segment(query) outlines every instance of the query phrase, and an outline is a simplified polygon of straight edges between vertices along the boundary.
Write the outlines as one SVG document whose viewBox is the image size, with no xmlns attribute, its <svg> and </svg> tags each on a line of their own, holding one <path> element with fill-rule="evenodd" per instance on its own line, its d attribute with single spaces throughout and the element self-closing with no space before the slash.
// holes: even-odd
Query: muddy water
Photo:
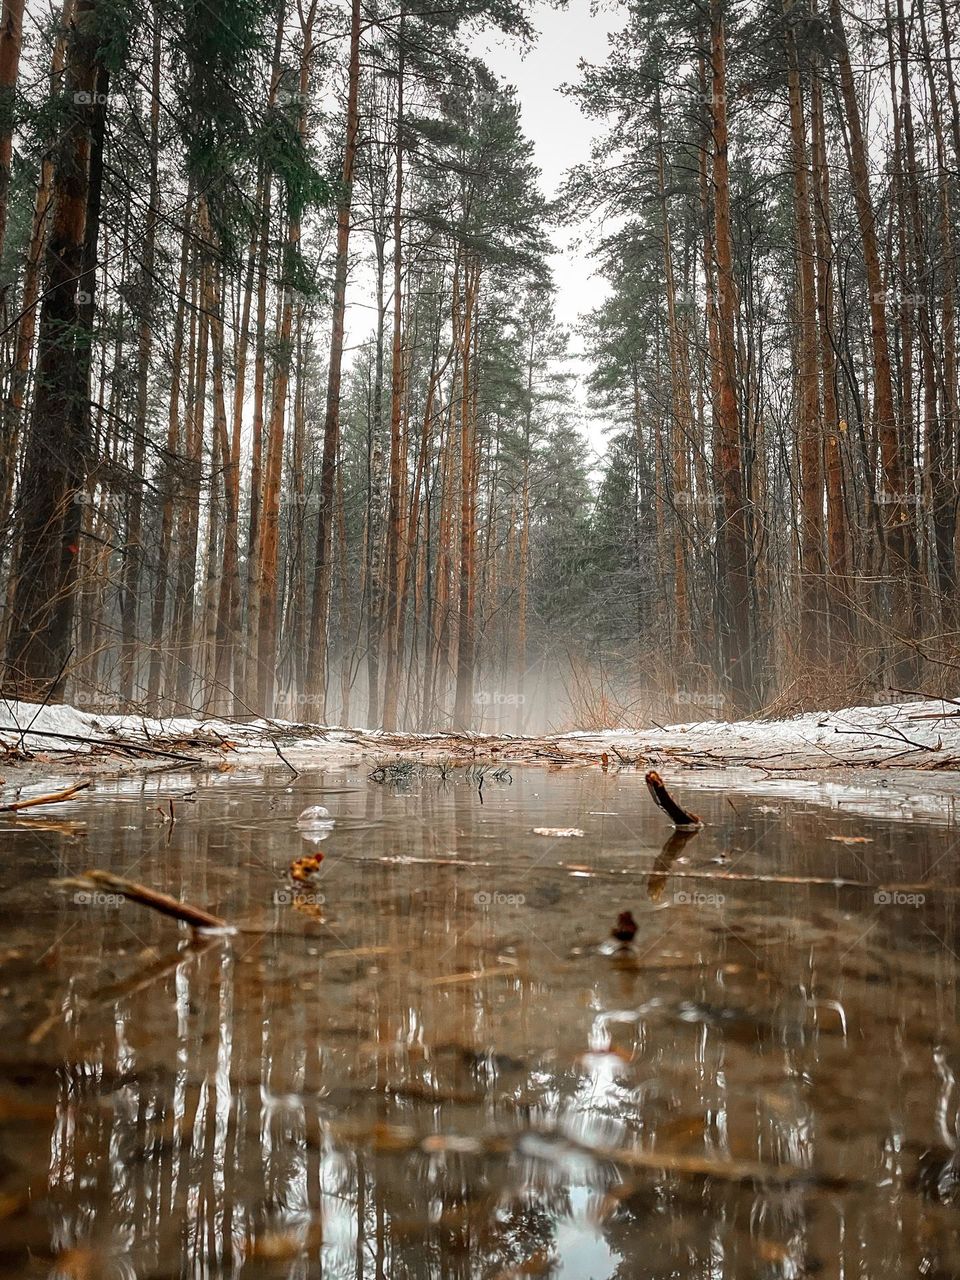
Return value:
<svg viewBox="0 0 960 1280">
<path fill-rule="evenodd" d="M 635 772 L 514 770 L 512 779 L 418 778 L 405 787 L 370 782 L 367 768 L 290 775 L 273 768 L 98 786 L 69 804 L 2 825 L 0 980 L 0 1276 L 84 1277 L 565 1277 L 945 1277 L 960 1274 L 957 993 L 957 831 L 950 820 L 869 816 L 854 802 L 826 807 L 790 793 L 770 797 L 681 787 L 708 827 L 688 842 L 673 841 Z M 93 865 L 172 892 L 236 922 L 237 934 L 192 945 L 174 924 L 134 906 L 47 885 Z M 292 895 L 285 869 L 293 857 L 323 849 L 322 875 L 306 894 Z M 311 804 L 326 804 L 337 824 L 320 846 L 304 841 L 296 816 Z M 631 946 L 614 943 L 609 931 L 625 909 L 638 924 Z M 536 827 L 582 829 L 583 837 L 534 835 Z"/>
</svg>

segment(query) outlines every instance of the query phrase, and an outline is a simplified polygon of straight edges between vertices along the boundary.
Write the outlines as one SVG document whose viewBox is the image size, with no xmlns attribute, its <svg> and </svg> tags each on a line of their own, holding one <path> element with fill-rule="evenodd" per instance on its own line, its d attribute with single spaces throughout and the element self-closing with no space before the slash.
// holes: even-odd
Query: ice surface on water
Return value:
<svg viewBox="0 0 960 1280">
<path fill-rule="evenodd" d="M 328 809 L 321 805 L 315 805 L 304 809 L 299 815 L 297 821 L 298 827 L 305 828 L 323 827 L 332 826 L 334 821 Z"/>
</svg>

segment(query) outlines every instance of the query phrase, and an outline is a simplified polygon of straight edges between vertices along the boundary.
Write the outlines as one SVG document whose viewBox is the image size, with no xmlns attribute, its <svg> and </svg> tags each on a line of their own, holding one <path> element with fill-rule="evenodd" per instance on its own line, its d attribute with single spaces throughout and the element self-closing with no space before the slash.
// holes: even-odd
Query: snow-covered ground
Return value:
<svg viewBox="0 0 960 1280">
<path fill-rule="evenodd" d="M 288 742 L 295 727 L 290 722 L 259 720 L 236 722 L 216 718 L 170 717 L 161 719 L 137 715 L 85 711 L 66 704 L 46 705 L 3 699 L 0 703 L 0 740 L 4 745 L 32 753 L 84 753 L 119 743 L 158 749 L 179 746 L 188 754 L 190 745 L 214 749 L 264 750 L 280 735 Z M 320 749 L 350 735 L 345 731 L 326 730 L 317 725 L 305 739 L 305 743 Z"/>
<path fill-rule="evenodd" d="M 756 720 L 686 724 L 622 734 L 615 731 L 599 735 L 570 734 L 568 739 L 608 741 L 619 750 L 629 749 L 683 761 L 702 760 L 780 770 L 802 768 L 894 764 L 904 767 L 960 768 L 960 701 L 940 699 L 879 706 L 854 707 L 832 712 L 809 713 L 782 720 Z"/>
<path fill-rule="evenodd" d="M 499 735 L 409 734 L 304 725 L 281 720 L 240 722 L 182 717 L 158 719 L 135 715 L 88 711 L 67 705 L 41 705 L 25 702 L 0 701 L 0 744 L 36 754 L 87 753 L 117 743 L 188 754 L 193 750 L 274 755 L 278 744 L 285 754 L 360 757 L 399 753 L 425 759 L 460 758 L 595 760 L 606 753 L 612 765 L 624 757 L 634 763 L 743 766 L 776 771 L 882 765 L 916 768 L 960 769 L 960 701 L 932 700 L 800 715 L 789 719 L 688 723 L 657 728 L 584 731 L 532 738 Z"/>
</svg>

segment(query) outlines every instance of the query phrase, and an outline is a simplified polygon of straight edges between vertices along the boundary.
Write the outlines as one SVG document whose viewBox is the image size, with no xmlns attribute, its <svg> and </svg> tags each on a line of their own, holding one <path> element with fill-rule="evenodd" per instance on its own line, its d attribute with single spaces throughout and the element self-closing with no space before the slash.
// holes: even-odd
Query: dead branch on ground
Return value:
<svg viewBox="0 0 960 1280">
<path fill-rule="evenodd" d="M 19 734 L 23 731 L 27 736 L 47 738 L 79 743 L 108 750 L 155 755 L 192 764 L 204 764 L 202 759 L 140 743 L 133 740 L 109 739 L 100 739 L 84 735 L 71 734 L 61 731 L 31 729 L 22 731 L 14 726 L 0 725 L 0 733 L 9 732 Z"/>
</svg>

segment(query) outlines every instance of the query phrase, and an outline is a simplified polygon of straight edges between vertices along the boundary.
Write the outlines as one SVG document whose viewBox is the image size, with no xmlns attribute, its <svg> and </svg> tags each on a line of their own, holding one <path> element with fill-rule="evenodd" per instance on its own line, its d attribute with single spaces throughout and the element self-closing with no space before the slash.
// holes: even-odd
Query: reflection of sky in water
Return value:
<svg viewBox="0 0 960 1280">
<path fill-rule="evenodd" d="M 598 1230 L 590 1222 L 588 1215 L 594 1196 L 588 1187 L 572 1187 L 569 1191 L 571 1217 L 557 1224 L 556 1253 L 559 1264 L 554 1276 L 567 1280 L 601 1280 L 613 1274 L 618 1260 Z"/>
<path fill-rule="evenodd" d="M 636 774 L 515 772 L 512 786 L 466 781 L 417 781 L 405 792 L 370 784 L 363 769 L 303 775 L 260 769 L 230 774 L 166 776 L 110 786 L 39 821 L 10 823 L 0 881 L 6 999 L 0 1097 L 15 1125 L 0 1135 L 0 1207 L 27 1188 L 26 1209 L 0 1216 L 0 1275 L 51 1274 L 55 1255 L 90 1249 L 102 1276 L 213 1277 L 344 1277 L 507 1277 L 538 1272 L 573 1280 L 653 1274 L 791 1277 L 817 1271 L 880 1277 L 894 1255 L 903 1274 L 960 1273 L 949 1189 L 959 1053 L 953 885 L 960 883 L 951 827 L 875 819 L 837 806 L 706 790 L 689 794 L 709 826 L 678 853 Z M 196 952 L 181 946 L 174 926 L 134 907 L 81 909 L 66 895 L 36 887 L 95 863 L 219 912 L 240 930 Z M 297 815 L 317 803 L 331 810 L 318 906 L 276 897 L 290 861 L 305 851 Z M 921 905 L 879 906 L 873 885 L 934 881 Z M 627 906 L 639 925 L 632 949 L 610 943 L 609 928 Z M 157 803 L 196 789 L 172 826 L 159 820 Z M 550 841 L 532 828 L 582 828 L 584 839 Z M 777 1189 L 763 1179 L 788 1168 L 798 1181 Z M 746 878 L 719 886 L 711 877 L 731 871 Z M 830 877 L 857 880 L 864 888 L 837 889 Z M 698 886 L 715 892 L 698 906 L 689 892 Z"/>
</svg>

